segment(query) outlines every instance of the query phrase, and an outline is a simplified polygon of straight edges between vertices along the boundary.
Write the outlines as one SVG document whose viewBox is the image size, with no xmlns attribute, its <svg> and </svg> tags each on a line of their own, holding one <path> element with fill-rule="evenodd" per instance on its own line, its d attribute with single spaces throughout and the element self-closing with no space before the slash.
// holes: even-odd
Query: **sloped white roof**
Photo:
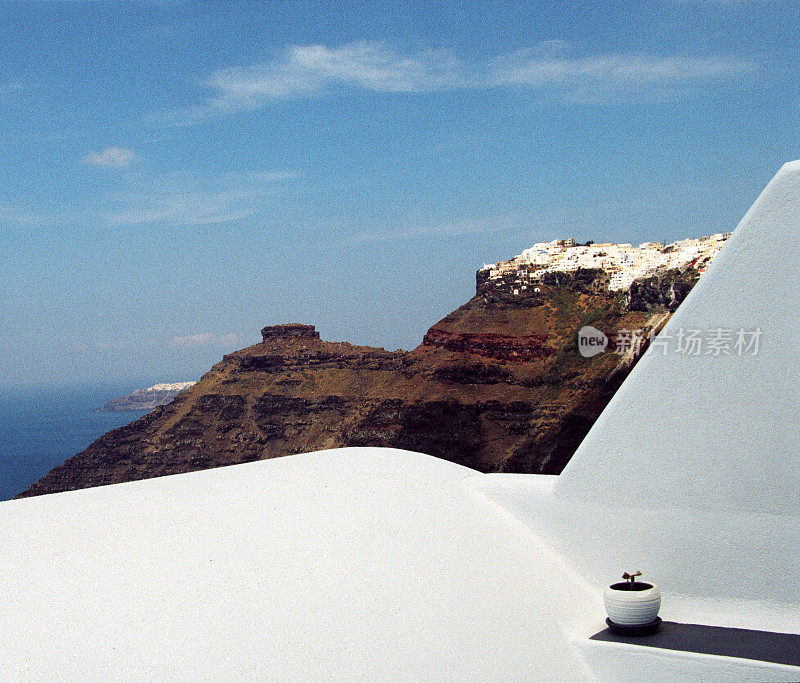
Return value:
<svg viewBox="0 0 800 683">
<path fill-rule="evenodd" d="M 702 508 L 719 512 L 783 514 L 800 511 L 800 279 L 800 162 L 791 162 L 780 170 L 745 216 L 718 257 L 663 330 L 661 343 L 645 354 L 579 448 L 556 484 L 558 495 L 578 500 L 637 506 Z M 696 355 L 677 348 L 682 332 L 686 349 L 688 334 L 696 329 L 704 343 Z M 747 346 L 761 330 L 757 348 L 735 348 L 741 330 Z M 729 343 L 708 344 L 714 336 Z"/>
<path fill-rule="evenodd" d="M 474 471 L 424 455 L 387 449 L 340 449 L 0 504 L 0 678 L 51 679 L 182 678 L 224 680 L 243 677 L 448 679 L 535 678 L 576 679 L 588 675 L 560 623 L 577 627 L 600 610 L 597 596 L 523 525 L 461 484 Z"/>
</svg>

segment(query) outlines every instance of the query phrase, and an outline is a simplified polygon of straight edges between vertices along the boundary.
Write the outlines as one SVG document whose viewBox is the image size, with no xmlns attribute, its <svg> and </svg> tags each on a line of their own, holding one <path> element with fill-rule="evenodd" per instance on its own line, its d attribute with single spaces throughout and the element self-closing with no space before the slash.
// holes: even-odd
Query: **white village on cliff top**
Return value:
<svg viewBox="0 0 800 683">
<path fill-rule="evenodd" d="M 656 242 L 645 242 L 636 247 L 628 243 L 616 244 L 612 243 L 576 245 L 574 238 L 537 243 L 509 261 L 495 264 L 484 264 L 481 271 L 489 270 L 489 280 L 496 279 L 511 273 L 517 273 L 522 291 L 548 272 L 567 272 L 582 269 L 602 269 L 611 275 L 609 291 L 628 289 L 634 280 L 660 274 L 670 269 L 690 267 L 703 274 L 725 244 L 732 233 L 720 233 L 706 237 L 685 239 L 665 246 Z"/>
</svg>

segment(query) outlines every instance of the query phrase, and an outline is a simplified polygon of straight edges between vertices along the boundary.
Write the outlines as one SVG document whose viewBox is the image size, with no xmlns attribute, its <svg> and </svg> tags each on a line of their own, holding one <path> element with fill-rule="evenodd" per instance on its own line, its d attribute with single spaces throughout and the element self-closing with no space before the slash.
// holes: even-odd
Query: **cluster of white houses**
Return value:
<svg viewBox="0 0 800 683">
<path fill-rule="evenodd" d="M 656 242 L 645 242 L 636 247 L 628 243 L 616 244 L 612 243 L 576 245 L 574 238 L 537 243 L 509 261 L 495 264 L 485 264 L 481 270 L 490 270 L 489 276 L 490 280 L 515 272 L 524 272 L 527 281 L 539 279 L 544 273 L 574 271 L 580 269 L 602 269 L 611 275 L 609 290 L 628 289 L 634 280 L 655 275 L 673 268 L 693 267 L 702 273 L 722 248 L 731 233 L 720 233 L 711 236 L 694 239 L 686 239 L 667 245 Z"/>
</svg>

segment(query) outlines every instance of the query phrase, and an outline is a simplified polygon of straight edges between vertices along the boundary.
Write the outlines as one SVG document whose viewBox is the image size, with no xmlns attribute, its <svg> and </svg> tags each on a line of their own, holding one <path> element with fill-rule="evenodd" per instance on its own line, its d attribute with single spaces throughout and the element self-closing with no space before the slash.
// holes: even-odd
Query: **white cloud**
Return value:
<svg viewBox="0 0 800 683">
<path fill-rule="evenodd" d="M 174 336 L 170 343 L 170 347 L 191 348 L 215 346 L 228 346 L 235 344 L 239 341 L 238 335 L 231 333 L 221 335 L 217 335 L 209 332 L 205 332 L 184 336 Z"/>
<path fill-rule="evenodd" d="M 112 209 L 106 212 L 105 221 L 111 225 L 136 225 L 163 221 L 175 225 L 219 224 L 233 222 L 258 213 L 270 198 L 281 191 L 286 182 L 298 179 L 299 173 L 292 171 L 281 171 L 221 174 L 216 176 L 210 176 L 184 171 L 155 177 L 132 177 L 126 180 L 127 188 L 112 197 Z"/>
<path fill-rule="evenodd" d="M 244 68 L 232 68 L 216 71 L 206 83 L 218 92 L 211 105 L 219 108 L 256 106 L 267 100 L 307 95 L 337 84 L 380 92 L 421 92 L 452 86 L 463 78 L 461 63 L 445 51 L 430 51 L 414 55 L 402 55 L 382 43 L 362 41 L 331 48 L 321 45 L 297 46 L 291 48 L 280 58 L 259 66 Z"/>
<path fill-rule="evenodd" d="M 135 161 L 136 156 L 131 149 L 115 146 L 108 146 L 101 151 L 87 154 L 83 159 L 83 162 L 100 167 L 121 168 L 127 168 Z"/>
<path fill-rule="evenodd" d="M 557 58 L 530 58 L 517 54 L 496 60 L 496 66 L 491 75 L 491 84 L 496 86 L 511 85 L 538 87 L 557 86 L 561 88 L 569 88 L 576 85 L 594 88 L 600 91 L 627 89 L 639 89 L 655 85 L 667 87 L 708 82 L 732 80 L 751 75 L 756 71 L 756 64 L 750 59 L 715 56 L 703 57 L 663 57 L 641 54 L 615 54 L 577 59 Z"/>
<path fill-rule="evenodd" d="M 468 78 L 462 62 L 446 51 L 431 50 L 413 54 L 401 54 L 381 42 L 359 41 L 332 48 L 319 44 L 290 47 L 273 60 L 254 66 L 225 68 L 215 71 L 203 84 L 214 92 L 206 104 L 154 115 L 151 119 L 159 122 L 192 123 L 214 114 L 258 108 L 271 101 L 314 96 L 332 87 L 347 87 L 378 92 L 423 92 L 453 87 L 457 84 L 465 85 L 464 79 Z"/>
<path fill-rule="evenodd" d="M 332 48 L 320 44 L 290 47 L 274 59 L 258 65 L 226 68 L 213 72 L 203 84 L 213 92 L 205 103 L 184 109 L 153 115 L 152 119 L 159 122 L 192 123 L 210 116 L 261 107 L 278 100 L 313 97 L 340 88 L 386 93 L 417 93 L 463 89 L 506 88 L 524 88 L 570 99 L 575 88 L 601 95 L 624 91 L 689 90 L 703 84 L 732 82 L 757 72 L 757 65 L 751 58 L 719 55 L 677 56 L 637 53 L 604 54 L 589 56 L 569 56 L 571 46 L 565 40 L 544 40 L 523 51 L 497 55 L 485 61 L 464 61 L 444 49 L 403 53 L 381 42 L 359 41 Z"/>
</svg>

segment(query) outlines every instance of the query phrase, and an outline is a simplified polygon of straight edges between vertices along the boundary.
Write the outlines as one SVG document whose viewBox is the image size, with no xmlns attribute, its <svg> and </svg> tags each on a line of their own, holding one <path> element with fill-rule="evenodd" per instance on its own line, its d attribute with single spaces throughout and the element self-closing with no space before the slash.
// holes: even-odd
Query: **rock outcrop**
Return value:
<svg viewBox="0 0 800 683">
<path fill-rule="evenodd" d="M 589 324 L 611 335 L 618 329 L 649 331 L 666 320 L 664 304 L 671 309 L 684 290 L 673 285 L 668 294 L 627 296 L 606 291 L 603 272 L 582 271 L 554 275 L 515 296 L 513 283 L 491 282 L 478 276 L 477 295 L 431 328 L 420 346 L 408 353 L 323 341 L 311 325 L 282 325 L 263 328 L 261 343 L 225 356 L 194 386 L 136 422 L 106 434 L 81 453 L 58 466 L 21 495 L 27 496 L 152 477 L 342 446 L 389 446 L 423 452 L 487 472 L 559 473 L 629 371 L 635 357 L 604 353 L 588 359 L 577 353 L 576 331 Z"/>
<path fill-rule="evenodd" d="M 634 281 L 626 295 L 625 305 L 629 310 L 640 311 L 649 311 L 661 308 L 673 313 L 700 278 L 700 273 L 692 268 L 682 269 L 672 269 L 662 274 Z"/>
<path fill-rule="evenodd" d="M 306 339 L 319 340 L 320 337 L 314 326 L 301 324 L 281 324 L 283 325 L 267 326 L 261 330 L 262 340 L 266 342 L 277 339 L 281 339 L 285 341 Z"/>
</svg>

